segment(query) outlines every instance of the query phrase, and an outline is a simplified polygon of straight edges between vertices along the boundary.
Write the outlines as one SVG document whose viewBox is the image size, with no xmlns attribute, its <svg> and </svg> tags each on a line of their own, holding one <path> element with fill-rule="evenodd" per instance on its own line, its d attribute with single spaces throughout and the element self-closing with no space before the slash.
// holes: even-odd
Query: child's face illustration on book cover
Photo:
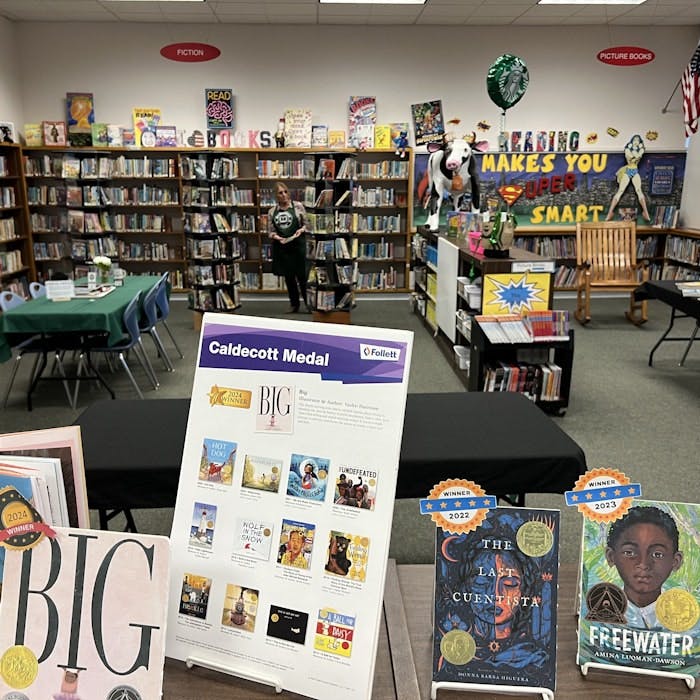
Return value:
<svg viewBox="0 0 700 700">
<path fill-rule="evenodd" d="M 280 542 L 277 559 L 278 563 L 295 568 L 308 569 L 310 565 L 315 529 L 315 525 L 294 521 L 283 520 L 281 529 Z"/>
<path fill-rule="evenodd" d="M 579 623 L 579 664 L 592 661 L 663 671 L 679 671 L 696 677 L 700 671 L 700 505 L 636 500 L 625 515 L 609 524 L 584 520 L 581 607 Z"/>
<path fill-rule="evenodd" d="M 323 501 L 325 497 L 328 472 L 330 465 L 329 459 L 298 454 L 292 454 L 291 458 L 287 489 L 287 494 L 308 500 Z"/>
<path fill-rule="evenodd" d="M 478 681 L 482 673 L 508 674 L 509 684 L 528 685 L 540 683 L 545 687 L 554 687 L 554 647 L 556 584 L 558 565 L 558 512 L 537 511 L 535 516 L 509 509 L 490 510 L 483 524 L 471 533 L 451 534 L 437 528 L 437 549 L 434 654 L 434 680 Z M 474 653 L 462 662 L 446 652 L 441 643 L 454 630 L 465 633 L 464 639 L 474 644 Z M 533 530 L 542 529 L 542 537 L 523 537 L 525 523 L 535 523 Z"/>
<path fill-rule="evenodd" d="M 231 486 L 237 450 L 237 443 L 209 438 L 203 439 L 203 445 L 199 471 L 199 480 L 219 483 Z"/>
</svg>

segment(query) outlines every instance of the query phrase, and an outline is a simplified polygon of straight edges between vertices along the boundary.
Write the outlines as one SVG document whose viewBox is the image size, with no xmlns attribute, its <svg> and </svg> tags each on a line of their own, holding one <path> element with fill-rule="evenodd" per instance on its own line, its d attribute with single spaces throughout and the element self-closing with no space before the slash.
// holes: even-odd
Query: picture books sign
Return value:
<svg viewBox="0 0 700 700">
<path fill-rule="evenodd" d="M 172 556 L 167 656 L 218 668 L 314 698 L 370 698 L 380 620 L 412 340 L 411 333 L 380 329 L 204 314 L 171 540 Z"/>
</svg>

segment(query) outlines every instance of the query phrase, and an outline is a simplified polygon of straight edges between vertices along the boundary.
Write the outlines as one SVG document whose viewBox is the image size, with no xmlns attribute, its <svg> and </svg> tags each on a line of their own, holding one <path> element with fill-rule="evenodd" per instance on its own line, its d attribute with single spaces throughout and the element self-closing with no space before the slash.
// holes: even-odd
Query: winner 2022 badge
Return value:
<svg viewBox="0 0 700 700">
<path fill-rule="evenodd" d="M 463 479 L 449 479 L 440 482 L 432 488 L 428 497 L 420 501 L 420 513 L 430 515 L 435 524 L 447 532 L 454 534 L 467 533 L 476 529 L 483 521 L 489 509 L 497 506 L 497 500 L 495 496 L 486 495 L 485 491 L 479 486 L 471 481 Z"/>
</svg>

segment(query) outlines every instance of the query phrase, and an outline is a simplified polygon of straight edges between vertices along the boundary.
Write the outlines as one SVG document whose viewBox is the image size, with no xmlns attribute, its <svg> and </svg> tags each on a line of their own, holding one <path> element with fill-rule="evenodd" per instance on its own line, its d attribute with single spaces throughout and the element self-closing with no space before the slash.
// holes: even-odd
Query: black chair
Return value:
<svg viewBox="0 0 700 700">
<path fill-rule="evenodd" d="M 167 323 L 167 319 L 170 311 L 167 286 L 169 273 L 165 272 L 161 277 L 157 285 L 158 291 L 156 295 L 156 301 L 158 317 L 158 323 L 162 323 L 168 334 L 173 344 L 181 359 L 185 358 L 177 343 L 174 336 Z"/>
</svg>

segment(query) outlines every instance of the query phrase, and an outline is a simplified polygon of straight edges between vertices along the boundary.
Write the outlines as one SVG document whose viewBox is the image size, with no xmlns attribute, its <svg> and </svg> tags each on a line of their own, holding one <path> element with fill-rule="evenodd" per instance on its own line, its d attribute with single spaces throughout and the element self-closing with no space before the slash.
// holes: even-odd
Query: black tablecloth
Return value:
<svg viewBox="0 0 700 700">
<path fill-rule="evenodd" d="M 677 309 L 682 313 L 694 318 L 700 320 L 700 299 L 691 297 L 684 297 L 677 287 L 675 282 L 671 280 L 655 280 L 645 282 L 634 290 L 634 294 L 635 300 L 640 301 L 651 299 L 657 299 Z"/>
<path fill-rule="evenodd" d="M 463 393 L 408 394 L 396 498 L 425 497 L 435 483 L 446 478 L 467 478 L 482 486 L 488 493 L 497 495 L 539 492 L 564 493 L 586 469 L 584 452 L 556 423 L 522 395 L 507 393 Z M 174 507 L 190 399 L 154 399 L 150 400 L 102 400 L 87 408 L 75 422 L 81 426 L 89 505 L 96 510 Z"/>
</svg>

